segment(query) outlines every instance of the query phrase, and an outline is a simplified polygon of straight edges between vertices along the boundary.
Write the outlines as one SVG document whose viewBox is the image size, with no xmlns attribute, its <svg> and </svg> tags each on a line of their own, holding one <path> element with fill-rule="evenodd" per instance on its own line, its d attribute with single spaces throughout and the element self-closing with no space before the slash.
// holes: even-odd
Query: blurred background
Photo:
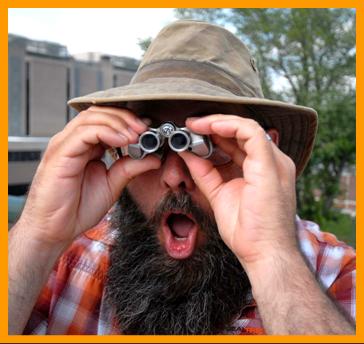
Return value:
<svg viewBox="0 0 364 344">
<path fill-rule="evenodd" d="M 128 84 L 136 70 L 144 52 L 161 28 L 177 19 L 200 19 L 223 26 L 241 38 L 256 58 L 265 97 L 286 101 L 315 108 L 319 114 L 319 128 L 313 155 L 309 164 L 297 184 L 298 215 L 302 218 L 312 220 L 320 224 L 322 230 L 332 232 L 340 239 L 355 247 L 356 193 L 356 170 L 355 165 L 356 143 L 356 79 L 355 75 L 356 55 L 355 9 L 177 9 L 166 8 L 144 9 L 40 9 L 8 9 L 8 61 L 9 119 L 8 136 L 9 186 L 9 229 L 16 220 L 25 201 L 28 188 L 50 137 L 63 128 L 65 124 L 77 114 L 65 105 L 68 99 L 99 90 Z"/>
</svg>

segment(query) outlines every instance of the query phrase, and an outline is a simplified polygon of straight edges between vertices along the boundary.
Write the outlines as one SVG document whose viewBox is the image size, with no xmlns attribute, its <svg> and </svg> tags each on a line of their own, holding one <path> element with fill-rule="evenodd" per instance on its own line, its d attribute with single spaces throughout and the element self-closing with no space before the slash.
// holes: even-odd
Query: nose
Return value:
<svg viewBox="0 0 364 344">
<path fill-rule="evenodd" d="M 166 156 L 165 160 L 162 166 L 162 173 L 160 181 L 162 185 L 162 187 L 171 189 L 174 193 L 182 190 L 187 191 L 192 191 L 195 185 L 193 180 L 187 167 L 182 158 L 176 153 L 172 151 L 169 151 Z"/>
</svg>

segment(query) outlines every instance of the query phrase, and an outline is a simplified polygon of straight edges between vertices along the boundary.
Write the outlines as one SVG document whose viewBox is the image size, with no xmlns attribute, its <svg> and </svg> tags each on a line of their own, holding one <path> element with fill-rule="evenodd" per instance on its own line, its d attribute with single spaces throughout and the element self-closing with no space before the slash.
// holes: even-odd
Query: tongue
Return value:
<svg viewBox="0 0 364 344">
<path fill-rule="evenodd" d="M 180 215 L 176 214 L 178 215 L 174 215 L 172 219 L 171 218 L 170 226 L 175 235 L 179 237 L 188 237 L 189 232 L 192 227 L 193 227 L 194 223 L 189 218 L 184 215 Z"/>
</svg>

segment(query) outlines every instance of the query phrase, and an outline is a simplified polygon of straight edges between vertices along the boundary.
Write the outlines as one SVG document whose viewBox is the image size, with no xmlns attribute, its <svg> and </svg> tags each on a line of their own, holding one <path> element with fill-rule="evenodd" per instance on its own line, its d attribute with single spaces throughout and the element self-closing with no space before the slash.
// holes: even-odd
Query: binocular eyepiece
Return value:
<svg viewBox="0 0 364 344">
<path fill-rule="evenodd" d="M 165 122 L 158 128 L 151 128 L 140 135 L 138 144 L 131 144 L 124 148 L 122 148 L 123 155 L 128 155 L 135 159 L 143 159 L 147 154 L 158 153 L 167 140 L 170 149 L 176 152 L 189 151 L 203 158 L 207 158 L 213 153 L 213 146 L 209 136 L 196 134 L 185 127 L 179 128 L 171 122 Z"/>
</svg>

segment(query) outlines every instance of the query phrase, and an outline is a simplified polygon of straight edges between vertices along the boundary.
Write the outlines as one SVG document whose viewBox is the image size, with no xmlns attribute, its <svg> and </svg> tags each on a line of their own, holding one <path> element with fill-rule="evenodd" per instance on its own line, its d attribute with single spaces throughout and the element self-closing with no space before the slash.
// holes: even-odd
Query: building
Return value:
<svg viewBox="0 0 364 344">
<path fill-rule="evenodd" d="M 9 152 L 8 156 L 9 164 L 9 194 L 24 194 L 34 174 L 42 153 L 46 146 L 49 138 L 62 129 L 69 120 L 76 115 L 75 111 L 67 106 L 67 101 L 72 98 L 103 89 L 120 86 L 128 84 L 139 65 L 139 61 L 131 58 L 107 55 L 99 53 L 89 53 L 72 56 L 68 53 L 67 47 L 57 43 L 32 40 L 16 35 L 8 34 L 8 64 L 9 68 L 8 87 L 8 101 L 9 109 L 8 118 Z"/>
<path fill-rule="evenodd" d="M 340 182 L 341 194 L 334 202 L 335 207 L 339 208 L 342 212 L 356 218 L 356 174 L 355 167 L 353 166 L 344 170 Z"/>
</svg>

